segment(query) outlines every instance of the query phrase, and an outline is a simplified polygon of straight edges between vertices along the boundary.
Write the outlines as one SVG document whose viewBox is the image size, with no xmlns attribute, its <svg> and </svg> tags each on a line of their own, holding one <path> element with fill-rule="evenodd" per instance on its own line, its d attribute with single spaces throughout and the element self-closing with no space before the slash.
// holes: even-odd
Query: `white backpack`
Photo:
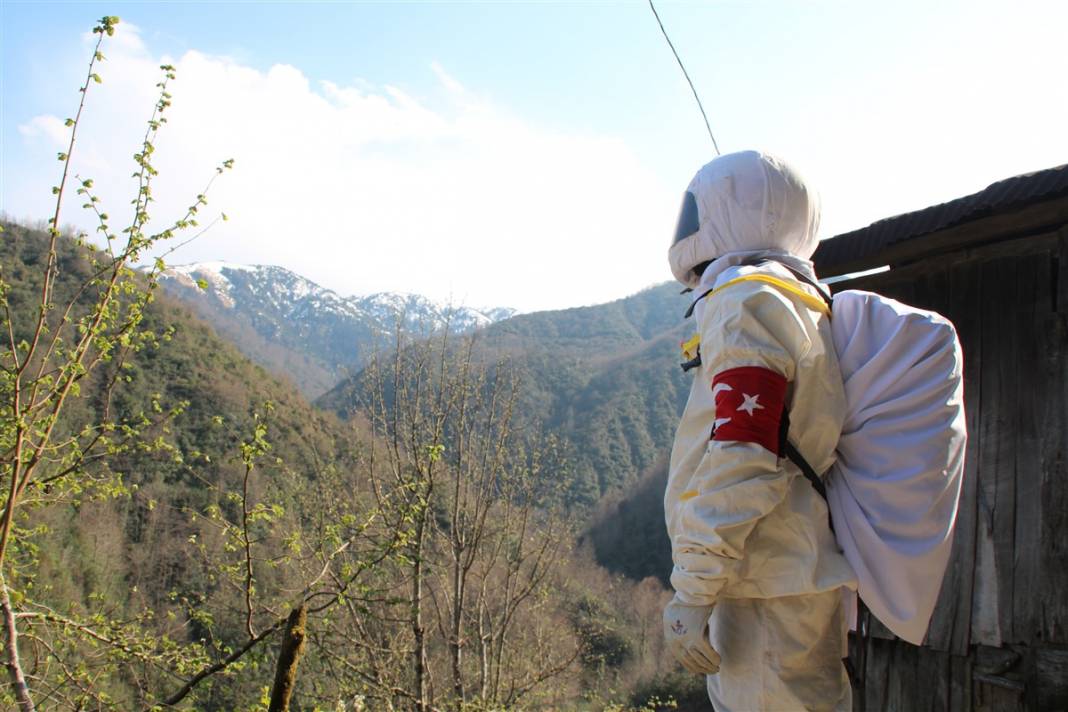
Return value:
<svg viewBox="0 0 1068 712">
<path fill-rule="evenodd" d="M 921 645 L 935 607 L 950 554 L 960 492 L 967 435 L 963 398 L 962 351 L 953 325 L 943 317 L 870 292 L 849 289 L 827 298 L 823 287 L 787 266 L 798 280 L 815 288 L 830 308 L 833 345 L 841 367 L 847 408 L 834 464 L 822 479 L 783 434 L 783 455 L 795 463 L 828 504 L 836 540 L 858 576 L 858 594 L 869 610 L 899 638 Z M 701 364 L 697 337 L 683 344 L 684 371 Z M 750 274 L 737 280 L 759 279 L 813 302 L 812 296 L 780 280 Z"/>
<path fill-rule="evenodd" d="M 849 290 L 835 294 L 830 303 L 833 340 L 843 378 L 847 407 L 842 433 L 836 448 L 837 460 L 821 481 L 795 449 L 787 443 L 786 453 L 827 500 L 837 541 L 858 576 L 860 599 L 889 630 L 910 643 L 921 645 L 935 607 L 950 554 L 960 492 L 967 435 L 963 398 L 962 351 L 953 325 L 943 317 L 870 292 Z"/>
</svg>

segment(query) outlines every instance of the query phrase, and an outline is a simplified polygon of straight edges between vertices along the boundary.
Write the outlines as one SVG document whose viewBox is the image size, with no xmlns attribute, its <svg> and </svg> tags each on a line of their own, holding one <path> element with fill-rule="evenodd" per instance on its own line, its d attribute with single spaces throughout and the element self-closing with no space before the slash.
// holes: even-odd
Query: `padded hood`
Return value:
<svg viewBox="0 0 1068 712">
<path fill-rule="evenodd" d="M 721 156 L 700 169 L 690 183 L 685 196 L 674 241 L 669 251 L 669 261 L 673 275 L 678 281 L 691 288 L 697 286 L 700 277 L 692 270 L 700 263 L 713 260 L 729 253 L 763 250 L 777 250 L 807 260 L 816 249 L 820 210 L 818 195 L 806 183 L 798 171 L 780 158 L 757 151 L 745 151 Z"/>
</svg>

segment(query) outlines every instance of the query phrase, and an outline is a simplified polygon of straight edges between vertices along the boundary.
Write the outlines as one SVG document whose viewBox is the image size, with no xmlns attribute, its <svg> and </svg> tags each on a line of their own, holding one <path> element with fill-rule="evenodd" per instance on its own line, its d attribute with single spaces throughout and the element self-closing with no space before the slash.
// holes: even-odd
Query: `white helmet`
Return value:
<svg viewBox="0 0 1068 712">
<path fill-rule="evenodd" d="M 817 233 L 820 212 L 818 195 L 805 182 L 798 171 L 781 159 L 759 151 L 746 151 L 721 156 L 702 167 L 693 178 L 685 195 L 674 240 L 669 250 L 669 263 L 676 279 L 690 288 L 697 286 L 700 276 L 693 268 L 729 253 L 776 249 L 804 259 L 810 258 L 818 243 Z"/>
</svg>

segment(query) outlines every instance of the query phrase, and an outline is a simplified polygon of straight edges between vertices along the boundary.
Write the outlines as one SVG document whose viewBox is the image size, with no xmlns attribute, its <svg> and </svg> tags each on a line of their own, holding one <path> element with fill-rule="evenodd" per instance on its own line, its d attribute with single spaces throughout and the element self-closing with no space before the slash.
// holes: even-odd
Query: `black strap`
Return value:
<svg viewBox="0 0 1068 712">
<path fill-rule="evenodd" d="M 714 288 L 707 290 L 698 297 L 692 301 L 690 305 L 684 315 L 684 318 L 688 318 L 691 317 L 695 308 L 697 303 L 706 297 L 716 289 Z"/>
<path fill-rule="evenodd" d="M 826 288 L 803 273 L 783 263 L 778 263 L 788 270 L 800 281 L 815 289 L 818 294 L 828 307 L 833 309 L 833 299 L 825 290 Z"/>
<path fill-rule="evenodd" d="M 781 415 L 779 436 L 780 442 L 780 455 L 785 457 L 796 465 L 815 490 L 826 503 L 827 493 L 824 481 L 804 457 L 793 443 L 789 440 L 788 435 L 790 424 L 789 411 L 785 404 Z M 836 530 L 828 507 L 828 522 L 832 533 Z"/>
<path fill-rule="evenodd" d="M 792 462 L 799 467 L 802 473 L 808 480 L 819 495 L 826 501 L 827 495 L 825 484 L 819 476 L 804 458 L 803 456 L 793 443 L 788 440 L 784 444 L 784 449 L 783 454 Z M 834 528 L 833 523 L 831 524 L 832 532 Z"/>
<path fill-rule="evenodd" d="M 713 288 L 709 289 L 692 301 L 683 318 L 689 318 L 692 314 L 698 302 L 702 300 L 715 290 L 714 286 Z M 736 266 L 759 266 L 769 262 L 765 257 L 757 260 L 747 260 Z M 693 291 L 691 288 L 689 291 Z M 683 293 L 686 293 L 685 289 Z"/>
</svg>

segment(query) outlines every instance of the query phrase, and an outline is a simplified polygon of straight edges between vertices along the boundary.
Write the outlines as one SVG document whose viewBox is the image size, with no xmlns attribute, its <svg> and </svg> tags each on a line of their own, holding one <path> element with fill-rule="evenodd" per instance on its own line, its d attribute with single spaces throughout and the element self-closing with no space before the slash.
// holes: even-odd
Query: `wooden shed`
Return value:
<svg viewBox="0 0 1068 712">
<path fill-rule="evenodd" d="M 965 393 L 970 439 L 952 558 L 925 644 L 920 648 L 896 639 L 879 624 L 868 642 L 864 701 L 865 710 L 1068 710 L 1068 165 L 1003 180 L 974 195 L 886 220 L 823 242 L 813 258 L 823 279 L 888 266 L 888 271 L 838 282 L 834 288 L 867 289 L 945 314 L 957 327 L 965 357 Z"/>
</svg>

